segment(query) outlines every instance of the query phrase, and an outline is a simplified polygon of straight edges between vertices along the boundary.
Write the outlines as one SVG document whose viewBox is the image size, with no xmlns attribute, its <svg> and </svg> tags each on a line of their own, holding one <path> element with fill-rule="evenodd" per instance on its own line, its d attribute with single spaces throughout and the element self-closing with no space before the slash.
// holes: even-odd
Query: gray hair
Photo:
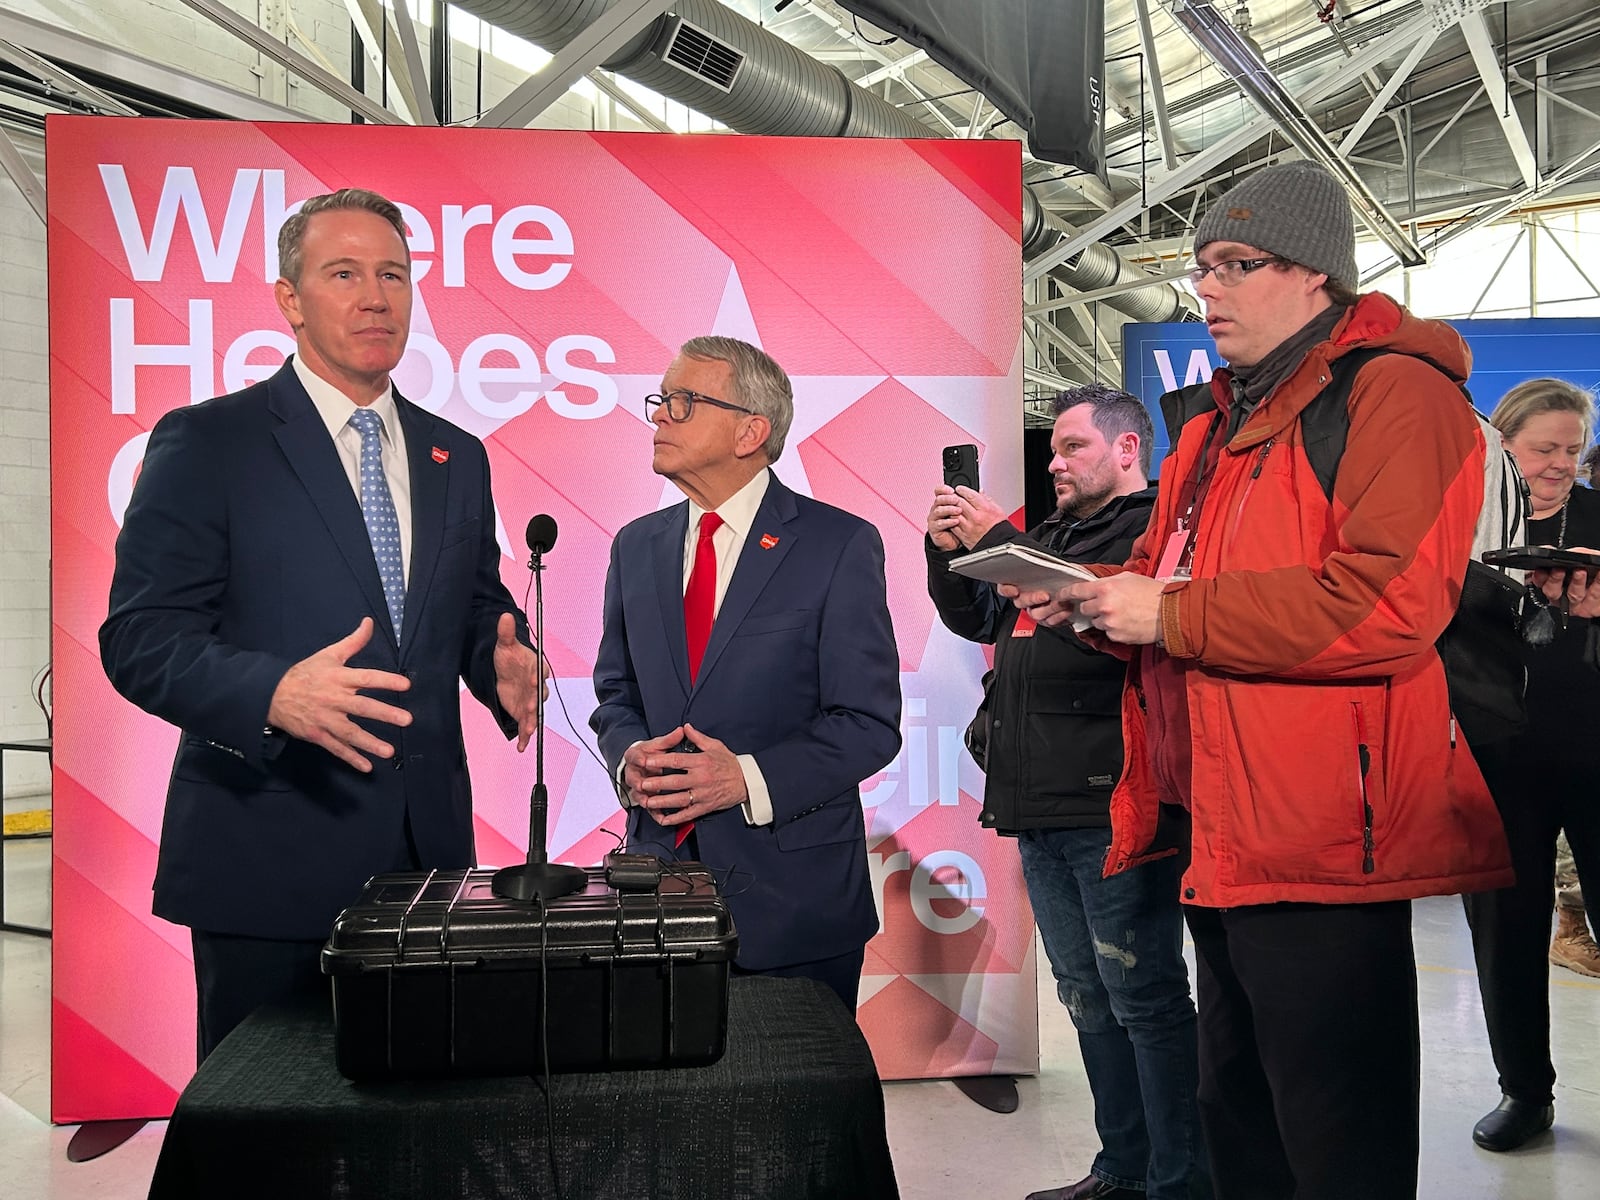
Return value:
<svg viewBox="0 0 1600 1200">
<path fill-rule="evenodd" d="M 361 188 L 347 188 L 307 199 L 298 211 L 284 222 L 278 232 L 279 276 L 298 286 L 303 266 L 303 243 L 310 219 L 320 212 L 347 210 L 368 211 L 382 218 L 395 228 L 406 251 L 406 260 L 409 265 L 410 258 L 403 215 L 397 205 L 378 193 Z"/>
<path fill-rule="evenodd" d="M 770 356 L 760 349 L 741 340 L 720 336 L 698 336 L 684 343 L 679 350 L 681 355 L 701 361 L 719 361 L 730 365 L 735 396 L 727 402 L 737 403 L 768 420 L 771 430 L 763 446 L 768 463 L 776 462 L 781 455 L 793 417 L 793 395 L 791 383 L 783 368 Z"/>
<path fill-rule="evenodd" d="M 1496 406 L 1489 420 L 1507 442 L 1515 437 L 1530 418 L 1549 412 L 1571 413 L 1578 416 L 1582 423 L 1584 443 L 1589 442 L 1595 427 L 1595 396 L 1589 391 L 1568 381 L 1554 378 L 1536 378 L 1516 385 L 1505 394 Z"/>
<path fill-rule="evenodd" d="M 1139 437 L 1140 471 L 1148 480 L 1154 435 L 1152 420 L 1146 407 L 1139 399 L 1122 390 L 1098 382 L 1064 390 L 1052 399 L 1052 413 L 1057 417 L 1075 407 L 1086 404 L 1092 405 L 1091 422 L 1105 438 L 1108 444 L 1123 434 L 1132 433 Z"/>
</svg>

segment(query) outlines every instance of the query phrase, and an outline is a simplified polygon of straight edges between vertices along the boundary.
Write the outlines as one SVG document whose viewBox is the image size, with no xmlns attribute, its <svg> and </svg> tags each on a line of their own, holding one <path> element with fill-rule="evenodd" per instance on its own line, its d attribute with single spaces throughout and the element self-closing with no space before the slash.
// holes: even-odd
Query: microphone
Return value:
<svg viewBox="0 0 1600 1200">
<path fill-rule="evenodd" d="M 541 556 L 552 548 L 558 538 L 558 525 L 553 517 L 547 514 L 539 514 L 530 519 L 526 528 L 525 539 L 531 553 L 536 557 Z"/>
<path fill-rule="evenodd" d="M 581 890 L 587 885 L 587 874 L 579 868 L 549 863 L 546 849 L 548 796 L 544 775 L 544 699 L 541 685 L 536 704 L 535 760 L 535 782 L 531 791 L 528 849 L 525 863 L 500 869 L 493 875 L 492 888 L 495 895 L 514 900 L 543 902 Z M 530 518 L 524 535 L 531 554 L 528 566 L 533 575 L 535 597 L 534 620 L 534 643 L 542 649 L 544 643 L 542 581 L 544 567 L 542 558 L 556 542 L 558 529 L 555 519 L 546 513 Z"/>
</svg>

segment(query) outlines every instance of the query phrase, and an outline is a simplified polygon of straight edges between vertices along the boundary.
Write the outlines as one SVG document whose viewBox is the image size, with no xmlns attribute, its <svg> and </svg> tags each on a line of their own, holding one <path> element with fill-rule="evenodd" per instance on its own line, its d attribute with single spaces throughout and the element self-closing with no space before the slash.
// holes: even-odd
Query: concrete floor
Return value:
<svg viewBox="0 0 1600 1200">
<path fill-rule="evenodd" d="M 1415 920 L 1423 1016 L 1424 1066 L 1421 1191 L 1422 1200 L 1579 1200 L 1600 1197 L 1600 983 L 1552 970 L 1553 1031 L 1558 1071 L 1556 1129 L 1516 1153 L 1497 1155 L 1478 1150 L 1470 1141 L 1470 1126 L 1499 1099 L 1480 1012 L 1466 927 L 1458 899 L 1440 898 L 1417 903 Z M 1084 1175 L 1095 1147 L 1089 1097 L 1074 1034 L 1046 972 L 1040 991 L 1042 1068 L 1040 1076 L 1020 1081 L 1021 1107 L 1014 1115 L 995 1115 L 971 1103 L 949 1081 L 886 1084 L 889 1137 L 904 1200 L 945 1200 L 949 1197 L 1013 1198 Z M 4 933 L 0 938 L 0 1197 L 10 1200 L 134 1200 L 145 1196 L 166 1126 L 149 1124 L 127 1144 L 92 1163 L 70 1164 L 64 1156 L 73 1128 L 48 1125 L 49 941 Z M 19 921 L 46 924 L 49 842 L 35 839 L 7 844 L 7 917 Z"/>
</svg>

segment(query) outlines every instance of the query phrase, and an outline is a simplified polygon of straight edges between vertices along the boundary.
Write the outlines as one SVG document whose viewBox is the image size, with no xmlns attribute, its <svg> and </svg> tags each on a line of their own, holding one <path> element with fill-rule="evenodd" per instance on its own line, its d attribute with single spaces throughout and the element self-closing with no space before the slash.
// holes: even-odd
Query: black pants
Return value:
<svg viewBox="0 0 1600 1200">
<path fill-rule="evenodd" d="M 1415 1200 L 1418 1183 L 1420 1051 L 1416 974 L 1409 901 L 1346 905 L 1278 904 L 1221 910 L 1185 907 L 1196 950 L 1199 1047 L 1199 1108 L 1218 1200 Z"/>
<path fill-rule="evenodd" d="M 1555 1074 L 1550 1047 L 1549 950 L 1554 892 L 1555 845 L 1558 833 L 1565 827 L 1586 900 L 1600 896 L 1600 807 L 1593 800 L 1594 778 L 1530 765 L 1504 749 L 1475 752 L 1498 807 L 1507 836 L 1517 881 L 1513 887 L 1464 897 L 1490 1043 L 1503 1094 L 1541 1106 L 1552 1103 Z"/>
<path fill-rule="evenodd" d="M 227 1034 L 261 1005 L 309 993 L 329 993 L 329 983 L 320 971 L 320 952 L 325 940 L 306 941 L 269 939 L 191 930 L 197 988 L 197 1022 L 198 1062 L 203 1062 Z"/>
</svg>

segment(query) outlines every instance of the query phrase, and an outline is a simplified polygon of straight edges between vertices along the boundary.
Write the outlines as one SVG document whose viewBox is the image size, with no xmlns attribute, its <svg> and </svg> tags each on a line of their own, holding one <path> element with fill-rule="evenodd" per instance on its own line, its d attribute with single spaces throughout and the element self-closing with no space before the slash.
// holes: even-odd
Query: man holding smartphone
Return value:
<svg viewBox="0 0 1600 1200">
<path fill-rule="evenodd" d="M 1135 396 L 1092 384 L 1064 392 L 1055 399 L 1051 470 L 1058 506 L 1044 522 L 1024 535 L 989 497 L 969 486 L 936 486 L 925 539 L 930 594 L 946 627 L 965 639 L 995 645 L 995 665 L 971 744 L 986 773 L 982 826 L 1016 838 L 1028 892 L 1064 1005 L 1078 1033 L 1102 1145 L 1086 1177 L 1071 1185 L 1035 1192 L 1029 1200 L 1187 1200 L 1210 1195 L 1195 1106 L 1196 1026 L 1182 944 L 1176 856 L 1106 879 L 1101 872 L 1111 840 L 1109 800 L 1124 759 L 1119 706 L 1126 665 L 1061 629 L 1042 629 L 998 594 L 996 586 L 953 573 L 947 564 L 964 552 L 1010 543 L 1034 546 L 1073 561 L 1121 561 L 1146 527 L 1156 492 L 1147 482 L 1152 436 L 1150 416 Z M 946 450 L 946 480 L 964 469 Z"/>
</svg>

